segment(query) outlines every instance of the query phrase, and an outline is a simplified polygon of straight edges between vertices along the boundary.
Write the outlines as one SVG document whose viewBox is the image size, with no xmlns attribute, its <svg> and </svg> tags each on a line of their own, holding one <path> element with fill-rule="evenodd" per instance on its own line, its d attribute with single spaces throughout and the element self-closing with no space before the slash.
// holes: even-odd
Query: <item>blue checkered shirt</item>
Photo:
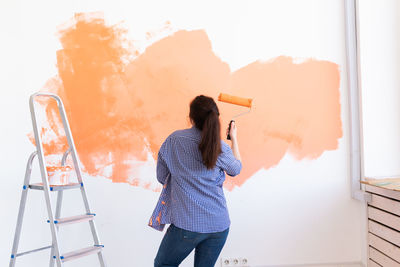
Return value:
<svg viewBox="0 0 400 267">
<path fill-rule="evenodd" d="M 241 162 L 235 158 L 231 149 L 225 142 L 221 141 L 222 151 L 217 160 L 216 166 L 212 169 L 207 169 L 203 163 L 201 153 L 198 147 L 201 139 L 201 131 L 194 127 L 176 131 L 169 136 L 162 145 L 158 154 L 157 169 L 157 180 L 166 187 L 165 182 L 170 183 L 167 197 L 168 201 L 164 203 L 166 210 L 166 216 L 162 219 L 162 223 L 169 224 L 173 224 L 178 227 L 190 231 L 202 233 L 210 233 L 224 231 L 230 226 L 230 221 L 223 189 L 223 183 L 225 179 L 225 172 L 231 176 L 235 176 L 240 173 L 242 166 Z"/>
</svg>

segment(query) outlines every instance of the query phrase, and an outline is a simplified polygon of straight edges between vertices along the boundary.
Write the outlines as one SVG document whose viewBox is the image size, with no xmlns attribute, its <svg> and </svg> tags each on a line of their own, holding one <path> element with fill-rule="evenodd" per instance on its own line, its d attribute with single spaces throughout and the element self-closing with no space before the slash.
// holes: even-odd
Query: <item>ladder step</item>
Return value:
<svg viewBox="0 0 400 267">
<path fill-rule="evenodd" d="M 75 183 L 69 183 L 71 184 L 52 186 L 53 185 L 48 186 L 50 187 L 50 191 L 58 191 L 71 189 L 78 188 L 82 186 L 83 186 L 83 184 Z M 43 190 L 43 184 L 41 183 L 37 183 L 33 184 L 30 184 L 29 187 L 30 189 L 39 190 Z"/>
<path fill-rule="evenodd" d="M 103 246 L 101 245 L 95 245 L 93 246 L 92 246 L 67 253 L 62 256 L 61 257 L 62 261 L 64 262 L 77 259 L 82 257 L 100 252 L 103 248 Z"/>
<path fill-rule="evenodd" d="M 83 215 L 74 216 L 62 218 L 55 220 L 55 224 L 59 226 L 65 225 L 82 222 L 94 220 L 95 214 L 85 214 Z M 50 221 L 48 220 L 47 222 L 49 223 Z"/>
</svg>

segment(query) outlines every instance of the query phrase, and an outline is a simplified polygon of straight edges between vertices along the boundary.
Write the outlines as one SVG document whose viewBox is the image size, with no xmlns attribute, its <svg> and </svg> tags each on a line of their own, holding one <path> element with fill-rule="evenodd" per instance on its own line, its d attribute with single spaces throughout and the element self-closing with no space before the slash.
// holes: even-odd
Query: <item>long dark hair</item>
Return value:
<svg viewBox="0 0 400 267">
<path fill-rule="evenodd" d="M 193 99 L 190 105 L 190 112 L 189 116 L 195 127 L 201 130 L 201 140 L 199 145 L 199 149 L 201 153 L 203 161 L 208 170 L 214 168 L 218 157 L 221 152 L 221 144 L 219 112 L 218 108 L 213 98 L 201 95 Z"/>
</svg>

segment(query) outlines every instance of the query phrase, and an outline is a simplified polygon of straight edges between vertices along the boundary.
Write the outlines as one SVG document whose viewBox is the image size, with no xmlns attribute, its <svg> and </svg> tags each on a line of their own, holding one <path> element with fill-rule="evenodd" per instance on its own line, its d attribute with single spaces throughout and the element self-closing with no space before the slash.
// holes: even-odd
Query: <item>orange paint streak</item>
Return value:
<svg viewBox="0 0 400 267">
<path fill-rule="evenodd" d="M 160 211 L 157 217 L 156 216 L 156 220 L 159 224 L 161 220 L 161 213 Z"/>
<path fill-rule="evenodd" d="M 63 49 L 57 52 L 57 64 L 60 83 L 52 83 L 51 89 L 57 92 L 64 100 L 77 149 L 86 172 L 97 176 L 105 166 L 112 165 L 112 172 L 108 177 L 114 182 L 124 182 L 139 186 L 140 177 L 129 180 L 129 160 L 146 160 L 148 151 L 155 158 L 161 144 L 172 131 L 189 126 L 189 103 L 196 95 L 203 94 L 216 98 L 220 92 L 254 99 L 252 112 L 237 119 L 238 131 L 244 168 L 238 177 L 227 179 L 225 186 L 231 190 L 236 186 L 240 186 L 256 172 L 263 168 L 267 169 L 277 164 L 288 151 L 298 159 L 319 157 L 324 151 L 338 149 L 338 139 L 342 137 L 339 88 L 340 80 L 338 65 L 327 61 L 310 60 L 296 65 L 290 57 L 280 57 L 268 62 L 254 62 L 234 72 L 230 70 L 229 66 L 214 54 L 210 41 L 204 31 L 179 31 L 154 43 L 135 59 L 127 61 L 137 50 L 129 50 L 122 28 L 106 25 L 103 19 L 77 14 L 70 25 L 59 33 Z M 45 153 L 61 153 L 65 147 L 65 140 L 57 129 L 61 124 L 53 114 L 55 106 L 47 104 L 49 124 L 58 137 L 47 139 Z M 224 103 L 219 104 L 223 128 L 227 126 L 232 116 L 248 109 Z M 144 187 L 151 188 L 145 182 Z"/>
</svg>

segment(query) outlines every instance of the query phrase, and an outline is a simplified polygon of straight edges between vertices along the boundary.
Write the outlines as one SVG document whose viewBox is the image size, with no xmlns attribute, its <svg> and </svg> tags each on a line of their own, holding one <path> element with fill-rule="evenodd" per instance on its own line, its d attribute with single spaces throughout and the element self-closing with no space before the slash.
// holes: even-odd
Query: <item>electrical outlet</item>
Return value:
<svg viewBox="0 0 400 267">
<path fill-rule="evenodd" d="M 243 266 L 249 266 L 248 263 L 248 262 L 247 258 L 240 258 L 239 261 L 240 259 L 240 264 Z"/>
<path fill-rule="evenodd" d="M 221 258 L 221 266 L 224 267 L 249 267 L 248 259 L 246 258 Z"/>
<path fill-rule="evenodd" d="M 231 266 L 231 262 L 230 259 L 226 258 L 221 258 L 221 265 L 222 267 L 226 267 Z"/>
</svg>

